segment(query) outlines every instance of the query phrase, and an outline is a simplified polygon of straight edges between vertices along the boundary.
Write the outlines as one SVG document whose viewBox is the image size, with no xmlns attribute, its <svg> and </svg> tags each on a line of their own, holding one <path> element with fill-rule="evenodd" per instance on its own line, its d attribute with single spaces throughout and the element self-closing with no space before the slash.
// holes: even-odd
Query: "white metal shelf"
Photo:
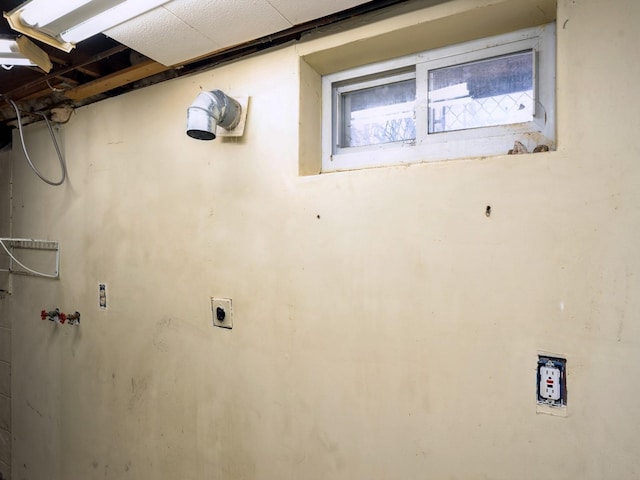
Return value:
<svg viewBox="0 0 640 480">
<path fill-rule="evenodd" d="M 29 275 L 50 278 L 59 278 L 60 251 L 58 241 L 24 238 L 6 238 L 0 238 L 0 245 L 9 257 L 9 265 L 7 269 L 0 269 L 0 271 L 5 271 L 11 273 Z M 55 256 L 55 271 L 51 273 L 40 272 L 28 267 L 18 260 L 14 254 L 15 249 L 22 250 L 30 250 L 47 251 L 52 252 Z M 21 268 L 15 268 L 16 264 Z"/>
</svg>

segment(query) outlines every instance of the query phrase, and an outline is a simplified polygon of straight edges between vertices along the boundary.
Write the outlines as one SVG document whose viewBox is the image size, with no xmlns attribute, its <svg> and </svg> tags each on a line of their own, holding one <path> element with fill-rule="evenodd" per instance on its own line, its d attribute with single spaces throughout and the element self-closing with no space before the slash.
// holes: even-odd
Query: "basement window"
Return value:
<svg viewBox="0 0 640 480">
<path fill-rule="evenodd" d="M 506 154 L 519 141 L 527 151 L 533 151 L 539 144 L 555 150 L 555 23 L 433 50 L 327 75 L 322 78 L 323 126 L 322 171 L 331 171 L 469 157 Z"/>
</svg>

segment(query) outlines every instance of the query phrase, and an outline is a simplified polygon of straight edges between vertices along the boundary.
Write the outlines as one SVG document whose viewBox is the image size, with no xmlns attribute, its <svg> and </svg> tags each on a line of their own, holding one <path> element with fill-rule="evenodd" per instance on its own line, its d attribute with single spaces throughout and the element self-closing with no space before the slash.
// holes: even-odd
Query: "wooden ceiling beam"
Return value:
<svg viewBox="0 0 640 480">
<path fill-rule="evenodd" d="M 24 101 L 33 100 L 50 96 L 52 93 L 52 89 L 46 88 L 48 89 L 42 89 L 38 91 L 33 92 L 25 96 L 20 98 L 20 101 Z M 53 87 L 56 88 L 56 86 L 52 84 Z M 72 82 L 76 84 L 78 83 L 76 82 Z M 60 92 L 58 93 L 62 93 L 64 92 Z"/>
<path fill-rule="evenodd" d="M 96 68 L 90 68 L 95 66 L 94 64 L 86 66 L 80 66 L 76 68 L 76 70 L 86 75 L 95 78 L 101 77 L 102 73 Z M 61 69 L 70 65 L 65 59 L 49 54 L 50 60 L 55 64 L 61 67 Z"/>
<path fill-rule="evenodd" d="M 173 67 L 168 67 L 152 60 L 148 60 L 108 75 L 66 91 L 63 93 L 66 97 L 76 101 L 85 99 L 106 92 L 133 82 L 171 69 Z"/>
<path fill-rule="evenodd" d="M 90 64 L 101 60 L 115 54 L 128 49 L 125 45 L 120 45 L 105 51 L 92 57 L 86 61 L 80 64 L 70 66 L 58 71 L 54 71 L 47 75 L 38 78 L 32 81 L 27 82 L 12 90 L 3 94 L 8 98 L 19 99 L 27 92 L 35 87 L 46 83 L 47 80 L 50 80 L 86 66 Z"/>
</svg>

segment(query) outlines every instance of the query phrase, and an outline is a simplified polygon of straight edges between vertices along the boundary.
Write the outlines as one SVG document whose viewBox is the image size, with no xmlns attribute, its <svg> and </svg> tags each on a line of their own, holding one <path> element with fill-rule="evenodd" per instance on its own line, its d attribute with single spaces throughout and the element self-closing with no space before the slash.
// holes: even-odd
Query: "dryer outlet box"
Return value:
<svg viewBox="0 0 640 480">
<path fill-rule="evenodd" d="M 233 328 L 233 323 L 232 300 L 229 298 L 219 298 L 211 297 L 211 305 L 213 326 L 230 329 Z"/>
</svg>

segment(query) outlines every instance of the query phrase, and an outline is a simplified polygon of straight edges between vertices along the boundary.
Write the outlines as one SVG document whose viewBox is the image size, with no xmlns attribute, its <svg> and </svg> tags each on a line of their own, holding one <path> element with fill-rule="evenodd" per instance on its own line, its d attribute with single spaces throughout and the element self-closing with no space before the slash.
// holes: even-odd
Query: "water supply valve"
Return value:
<svg viewBox="0 0 640 480">
<path fill-rule="evenodd" d="M 54 310 L 49 311 L 45 310 L 41 310 L 41 320 L 47 320 L 54 321 L 58 323 L 63 324 L 67 323 L 68 325 L 75 326 L 73 325 L 79 326 L 80 322 L 80 313 L 77 311 L 71 314 L 66 314 L 62 312 L 57 308 Z"/>
<path fill-rule="evenodd" d="M 42 310 L 41 313 L 41 320 L 45 320 L 56 321 L 59 319 L 60 311 L 57 307 L 55 310 L 50 311 Z"/>
<path fill-rule="evenodd" d="M 79 326 L 80 324 L 80 314 L 77 310 L 74 314 L 67 314 L 66 316 L 66 320 L 67 320 L 69 325 L 74 326 L 74 325 Z"/>
</svg>

